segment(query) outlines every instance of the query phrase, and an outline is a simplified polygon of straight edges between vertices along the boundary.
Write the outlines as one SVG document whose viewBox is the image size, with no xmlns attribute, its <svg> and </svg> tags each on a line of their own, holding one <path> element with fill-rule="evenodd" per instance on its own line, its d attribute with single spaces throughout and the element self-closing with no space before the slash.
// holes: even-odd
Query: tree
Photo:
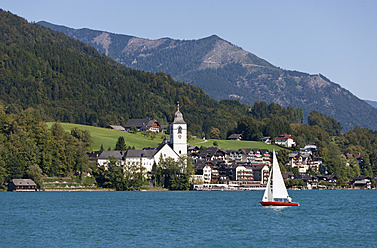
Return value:
<svg viewBox="0 0 377 248">
<path fill-rule="evenodd" d="M 212 128 L 210 132 L 210 139 L 220 139 L 220 135 L 221 133 L 219 129 L 217 128 Z"/>
<path fill-rule="evenodd" d="M 115 150 L 121 150 L 119 151 L 127 150 L 127 148 L 124 137 L 123 136 L 119 136 L 121 137 L 118 137 L 117 144 L 116 142 Z"/>
<path fill-rule="evenodd" d="M 317 125 L 318 126 L 322 129 L 326 131 L 330 136 L 337 136 L 341 133 L 342 127 L 340 123 L 336 121 L 337 120 L 333 118 L 325 115 L 315 110 L 314 110 L 310 112 L 308 119 L 308 124 L 311 126 Z"/>
<path fill-rule="evenodd" d="M 8 175 L 6 171 L 6 166 L 4 161 L 2 160 L 0 160 L 0 190 L 4 189 L 4 182 L 5 184 L 8 177 Z"/>
<path fill-rule="evenodd" d="M 42 172 L 41 168 L 37 165 L 32 165 L 27 171 L 27 173 L 28 177 L 34 181 L 37 185 L 38 190 L 39 189 L 43 189 L 43 185 Z"/>
<path fill-rule="evenodd" d="M 88 150 L 87 151 L 91 150 L 91 149 L 92 138 L 89 131 L 87 130 L 82 130 L 77 127 L 74 127 L 71 131 L 71 135 L 76 138 L 83 143 L 84 147 L 84 150 Z"/>
<path fill-rule="evenodd" d="M 137 129 L 135 126 L 131 126 L 130 131 L 132 132 L 130 133 L 136 134 L 138 130 Z"/>
<path fill-rule="evenodd" d="M 171 190 L 187 190 L 190 188 L 191 180 L 194 171 L 192 165 L 191 160 L 187 159 L 187 157 L 183 156 L 176 161 L 169 157 L 164 160 L 161 156 L 159 162 L 152 171 L 153 171 L 156 182 L 162 186 Z"/>
<path fill-rule="evenodd" d="M 132 163 L 124 165 L 124 190 L 137 190 L 139 189 L 146 184 L 147 180 L 146 179 L 146 171 L 145 167 L 143 167 L 141 163 L 135 164 L 130 164 Z"/>
</svg>

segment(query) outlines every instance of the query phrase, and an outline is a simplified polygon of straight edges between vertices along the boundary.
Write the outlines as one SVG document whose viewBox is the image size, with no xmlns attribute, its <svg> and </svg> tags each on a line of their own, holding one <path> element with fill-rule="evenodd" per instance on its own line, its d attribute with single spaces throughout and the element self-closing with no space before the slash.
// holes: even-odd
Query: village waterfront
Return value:
<svg viewBox="0 0 377 248">
<path fill-rule="evenodd" d="M 264 191 L 167 191 L 104 192 L 0 192 L 1 211 L 0 228 L 1 247 L 22 246 L 37 247 L 213 247 L 357 247 L 361 245 L 365 247 L 376 247 L 377 213 L 376 190 L 307 190 L 289 192 L 293 199 L 300 203 L 300 207 L 292 207 L 280 209 L 262 207 L 259 202 Z"/>
</svg>

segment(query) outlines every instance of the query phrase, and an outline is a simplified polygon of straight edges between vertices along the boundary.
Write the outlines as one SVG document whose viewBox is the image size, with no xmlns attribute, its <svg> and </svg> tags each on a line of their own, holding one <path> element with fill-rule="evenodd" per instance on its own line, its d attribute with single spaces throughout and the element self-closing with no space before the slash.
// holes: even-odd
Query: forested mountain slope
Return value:
<svg viewBox="0 0 377 248">
<path fill-rule="evenodd" d="M 231 101 L 218 102 L 212 99 L 201 89 L 186 83 L 175 82 L 170 76 L 163 73 L 156 73 L 144 72 L 130 69 L 97 52 L 94 48 L 70 37 L 37 24 L 31 24 L 21 18 L 4 11 L 0 11 L 0 105 L 5 106 L 6 113 L 18 113 L 23 109 L 31 107 L 39 111 L 44 120 L 67 122 L 97 126 L 106 126 L 110 124 L 120 124 L 124 125 L 129 118 L 157 118 L 162 125 L 172 122 L 178 100 L 191 134 L 200 135 L 208 135 L 213 127 L 221 130 L 221 137 L 225 138 L 228 132 L 236 128 L 237 122 L 243 115 L 250 115 L 250 107 Z M 284 110 L 279 106 L 273 106 L 275 114 L 281 111 L 292 114 L 285 116 L 285 126 L 292 122 L 302 122 L 302 111 L 292 108 Z M 283 132 L 282 125 L 270 123 L 275 126 L 273 134 Z"/>
<path fill-rule="evenodd" d="M 214 35 L 203 39 L 195 40 L 175 40 L 167 38 L 153 40 L 86 29 L 74 29 L 55 25 L 45 22 L 39 22 L 40 24 L 78 39 L 94 47 L 100 52 L 129 67 L 146 71 L 168 73 L 176 80 L 190 83 L 201 88 L 211 97 L 217 100 L 224 99 L 237 99 L 246 104 L 253 105 L 255 101 L 275 102 L 283 106 L 294 106 L 302 109 L 306 118 L 311 110 L 316 110 L 324 114 L 335 118 L 341 123 L 345 131 L 351 129 L 357 125 L 377 130 L 377 110 L 355 96 L 350 92 L 321 75 L 310 75 L 306 73 L 285 70 L 274 66 L 262 59 Z"/>
</svg>

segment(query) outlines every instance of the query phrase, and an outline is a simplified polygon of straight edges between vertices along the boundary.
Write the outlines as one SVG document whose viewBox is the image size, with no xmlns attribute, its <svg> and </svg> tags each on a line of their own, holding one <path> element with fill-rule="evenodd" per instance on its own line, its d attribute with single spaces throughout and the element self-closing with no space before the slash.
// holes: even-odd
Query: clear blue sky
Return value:
<svg viewBox="0 0 377 248">
<path fill-rule="evenodd" d="M 250 0 L 148 0 L 109 0 L 105 1 L 95 0 L 86 1 L 80 0 L 67 0 L 63 1 L 47 0 L 0 0 L 0 7 L 26 19 L 30 22 L 44 20 L 52 23 L 75 28 L 88 28 L 152 39 L 167 37 L 178 39 L 200 39 L 214 34 L 260 57 L 281 68 L 316 74 L 320 73 L 362 99 L 377 100 L 377 0 L 317 0 L 313 1 L 297 0 L 272 1 Z"/>
</svg>

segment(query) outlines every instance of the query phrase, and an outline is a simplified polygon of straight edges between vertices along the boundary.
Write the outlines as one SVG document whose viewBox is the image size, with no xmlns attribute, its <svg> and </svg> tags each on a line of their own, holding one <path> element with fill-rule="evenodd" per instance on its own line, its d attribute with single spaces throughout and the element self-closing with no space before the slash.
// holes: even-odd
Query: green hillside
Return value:
<svg viewBox="0 0 377 248">
<path fill-rule="evenodd" d="M 99 150 L 102 144 L 105 150 L 106 149 L 110 148 L 114 149 L 118 137 L 123 136 L 126 142 L 126 146 L 133 146 L 137 149 L 142 149 L 146 147 L 157 147 L 162 141 L 165 137 L 169 138 L 169 136 L 161 133 L 158 133 L 154 139 L 150 139 L 152 138 L 143 136 L 143 133 L 139 132 L 135 134 L 123 131 L 114 130 L 105 128 L 96 127 L 84 125 L 67 123 L 61 123 L 64 130 L 69 132 L 75 127 L 83 130 L 87 130 L 90 132 L 93 139 L 92 148 L 94 150 Z M 188 141 L 189 145 L 202 146 L 208 147 L 213 146 L 213 142 L 217 142 L 219 148 L 226 149 L 230 149 L 234 150 L 242 148 L 256 148 L 272 150 L 272 149 L 279 150 L 283 148 L 273 145 L 269 145 L 262 142 L 252 141 L 241 141 L 221 140 L 211 139 L 204 141 L 198 138 L 193 138 Z M 47 124 L 49 128 L 52 126 L 53 122 L 48 122 Z"/>
</svg>

